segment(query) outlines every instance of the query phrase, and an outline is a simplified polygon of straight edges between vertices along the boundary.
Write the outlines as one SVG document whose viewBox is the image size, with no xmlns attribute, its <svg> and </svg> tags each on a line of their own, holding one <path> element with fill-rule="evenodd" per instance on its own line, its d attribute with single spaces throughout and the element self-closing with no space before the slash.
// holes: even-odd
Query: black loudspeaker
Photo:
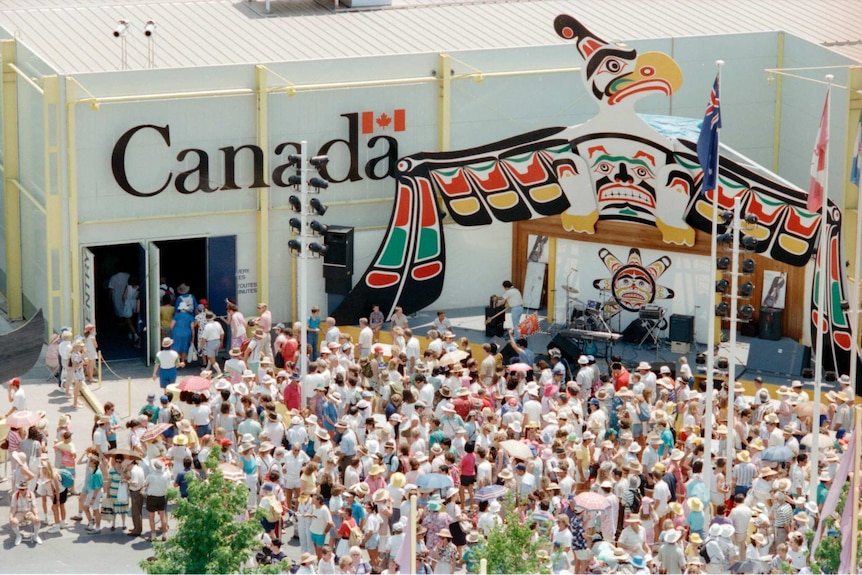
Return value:
<svg viewBox="0 0 862 575">
<path fill-rule="evenodd" d="M 324 258 L 323 273 L 325 280 L 325 289 L 328 294 L 347 295 L 352 287 L 354 252 L 354 227 L 340 226 L 331 225 L 324 235 L 324 243 L 327 248 Z"/>
<path fill-rule="evenodd" d="M 760 325 L 759 336 L 762 339 L 776 341 L 782 339 L 782 323 L 783 309 L 764 307 L 760 309 L 759 324 Z"/>
<path fill-rule="evenodd" d="M 547 345 L 547 349 L 556 348 L 560 350 L 562 356 L 575 371 L 579 368 L 577 361 L 581 354 L 582 356 L 582 351 L 578 345 L 571 339 L 557 334 Z"/>
<path fill-rule="evenodd" d="M 635 319 L 628 325 L 622 333 L 621 341 L 628 343 L 639 343 L 647 335 L 647 331 L 640 319 Z"/>
<path fill-rule="evenodd" d="M 511 363 L 511 359 L 519 355 L 515 352 L 510 343 L 507 342 L 502 346 L 498 350 L 502 357 L 504 365 L 508 365 Z"/>
<path fill-rule="evenodd" d="M 694 316 L 674 314 L 670 316 L 669 329 L 669 340 L 673 342 L 692 343 L 694 334 Z"/>
<path fill-rule="evenodd" d="M 790 339 L 783 339 L 776 341 L 761 339 L 753 339 L 750 343 L 747 367 L 748 371 L 800 377 L 804 368 L 810 367 L 810 348 Z"/>
<path fill-rule="evenodd" d="M 504 322 L 505 316 L 504 307 L 491 307 L 485 306 L 485 318 L 486 322 L 485 329 L 485 337 L 504 337 Z"/>
</svg>

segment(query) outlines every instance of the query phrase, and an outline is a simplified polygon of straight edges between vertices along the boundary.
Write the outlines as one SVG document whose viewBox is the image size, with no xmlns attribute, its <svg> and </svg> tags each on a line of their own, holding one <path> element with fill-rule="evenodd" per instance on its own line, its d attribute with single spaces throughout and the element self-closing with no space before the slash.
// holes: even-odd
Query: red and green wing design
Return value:
<svg viewBox="0 0 862 575">
<path fill-rule="evenodd" d="M 507 222 L 560 213 L 570 205 L 558 179 L 577 172 L 568 139 L 561 136 L 565 128 L 547 128 L 477 148 L 456 152 L 420 153 L 402 158 L 397 166 L 395 199 L 389 225 L 382 244 L 369 267 L 351 292 L 332 314 L 339 323 L 354 324 L 376 304 L 388 318 L 398 305 L 408 314 L 426 307 L 435 301 L 442 291 L 445 266 L 445 250 L 441 220 L 445 215 L 438 209 L 437 196 L 441 197 L 450 215 L 457 224 L 467 226 L 487 225 L 496 220 Z"/>
<path fill-rule="evenodd" d="M 824 321 L 823 355 L 825 368 L 844 374 L 849 373 L 853 355 L 853 339 L 849 311 L 841 304 L 848 300 L 842 267 L 841 217 L 840 208 L 830 200 L 827 211 L 827 249 L 825 254 L 818 254 L 821 214 L 809 212 L 806 207 L 807 195 L 804 191 L 783 185 L 762 176 L 722 156 L 720 163 L 717 199 L 719 211 L 732 210 L 735 196 L 741 196 L 742 218 L 750 214 L 757 217 L 757 225 L 746 232 L 758 240 L 756 251 L 776 260 L 795 266 L 804 266 L 815 255 L 815 275 L 810 304 L 811 313 L 810 324 L 811 342 L 817 342 L 817 321 Z M 691 199 L 687 221 L 692 226 L 711 233 L 711 216 L 716 194 L 711 191 L 704 194 L 697 194 Z M 677 154 L 675 160 L 693 173 L 699 169 L 696 157 L 686 154 Z M 826 273 L 826 293 L 822 303 L 818 292 L 820 273 Z M 694 143 L 681 140 L 682 144 L 693 151 L 695 147 Z M 862 373 L 861 363 L 856 373 Z"/>
</svg>

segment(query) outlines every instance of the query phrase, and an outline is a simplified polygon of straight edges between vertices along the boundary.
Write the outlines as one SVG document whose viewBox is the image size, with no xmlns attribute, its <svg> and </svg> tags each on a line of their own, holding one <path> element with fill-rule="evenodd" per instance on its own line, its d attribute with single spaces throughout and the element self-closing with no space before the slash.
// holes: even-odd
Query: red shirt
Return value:
<svg viewBox="0 0 862 575">
<path fill-rule="evenodd" d="M 475 463 L 476 461 L 474 453 L 466 453 L 461 460 L 461 475 L 466 476 L 476 476 L 476 467 Z"/>
<path fill-rule="evenodd" d="M 297 340 L 294 338 L 288 338 L 282 346 L 281 350 L 282 357 L 285 362 L 293 362 L 299 346 Z"/>
<path fill-rule="evenodd" d="M 464 397 L 459 397 L 454 399 L 452 403 L 455 410 L 458 415 L 463 419 L 467 418 L 472 408 L 472 400 L 470 396 L 466 396 Z"/>
<path fill-rule="evenodd" d="M 619 391 L 623 387 L 630 388 L 630 375 L 627 369 L 623 367 L 619 374 L 614 377 L 614 387 L 615 391 Z"/>
<path fill-rule="evenodd" d="M 291 382 L 285 387 L 284 394 L 284 403 L 288 410 L 288 411 L 294 409 L 301 410 L 301 387 L 298 382 Z"/>
</svg>

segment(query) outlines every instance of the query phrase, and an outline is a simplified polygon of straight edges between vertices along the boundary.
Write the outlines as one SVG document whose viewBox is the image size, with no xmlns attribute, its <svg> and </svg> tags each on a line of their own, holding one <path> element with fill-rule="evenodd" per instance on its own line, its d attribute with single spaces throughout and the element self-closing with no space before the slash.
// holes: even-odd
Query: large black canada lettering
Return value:
<svg viewBox="0 0 862 575">
<path fill-rule="evenodd" d="M 132 186 L 128 179 L 125 161 L 127 149 L 132 137 L 140 131 L 146 129 L 152 129 L 159 133 L 168 147 L 170 147 L 170 129 L 168 124 L 163 127 L 150 124 L 144 124 L 132 128 L 123 134 L 118 140 L 113 148 L 112 157 L 112 171 L 115 179 L 120 187 L 129 194 L 138 197 L 151 197 L 157 195 L 166 189 L 170 182 L 173 174 L 169 173 L 163 185 L 157 190 L 150 192 L 143 192 L 136 189 Z"/>
</svg>

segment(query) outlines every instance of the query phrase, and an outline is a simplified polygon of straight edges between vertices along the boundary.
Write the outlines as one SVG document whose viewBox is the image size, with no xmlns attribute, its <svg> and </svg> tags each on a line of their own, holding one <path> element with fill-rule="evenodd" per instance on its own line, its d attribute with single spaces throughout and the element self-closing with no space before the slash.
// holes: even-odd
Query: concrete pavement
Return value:
<svg viewBox="0 0 862 575">
<path fill-rule="evenodd" d="M 41 531 L 43 545 L 26 542 L 17 547 L 13 547 L 14 537 L 8 523 L 11 484 L 8 477 L 12 472 L 7 463 L 0 466 L 0 473 L 4 478 L 0 485 L 0 543 L 3 558 L 0 562 L 0 573 L 142 573 L 138 563 L 152 554 L 152 546 L 141 538 L 129 538 L 118 526 L 116 531 L 110 531 L 110 522 L 103 522 L 103 531 L 97 535 L 90 535 L 85 530 L 86 524 L 67 521 L 69 528 L 57 534 L 48 534 L 45 526 Z M 47 413 L 51 438 L 55 435 L 57 422 L 60 414 L 72 414 L 73 441 L 79 454 L 91 443 L 92 426 L 96 413 L 90 405 L 84 404 L 76 410 L 52 377 L 44 362 L 41 358 L 39 363 L 21 378 L 29 410 L 43 410 Z M 103 365 L 103 381 L 89 388 L 89 403 L 99 409 L 107 401 L 115 402 L 117 414 L 124 423 L 130 415 L 135 415 L 146 402 L 146 396 L 150 393 L 160 394 L 159 384 L 151 379 L 152 368 L 134 360 Z M 283 547 L 289 557 L 298 560 L 300 554 L 297 540 L 293 540 Z M 78 509 L 76 496 L 66 503 L 67 517 L 74 516 Z M 9 410 L 10 403 L 4 391 L 0 396 L 0 414 Z M 0 313 L 0 331 L 12 330 L 14 326 Z M 118 447 L 128 446 L 126 432 L 123 428 L 118 434 Z M 197 369 L 188 368 L 180 372 L 180 377 L 197 373 Z M 83 472 L 79 465 L 78 474 L 79 487 Z M 147 533 L 146 516 L 143 524 Z M 49 453 L 53 459 L 53 451 L 49 449 Z"/>
</svg>

